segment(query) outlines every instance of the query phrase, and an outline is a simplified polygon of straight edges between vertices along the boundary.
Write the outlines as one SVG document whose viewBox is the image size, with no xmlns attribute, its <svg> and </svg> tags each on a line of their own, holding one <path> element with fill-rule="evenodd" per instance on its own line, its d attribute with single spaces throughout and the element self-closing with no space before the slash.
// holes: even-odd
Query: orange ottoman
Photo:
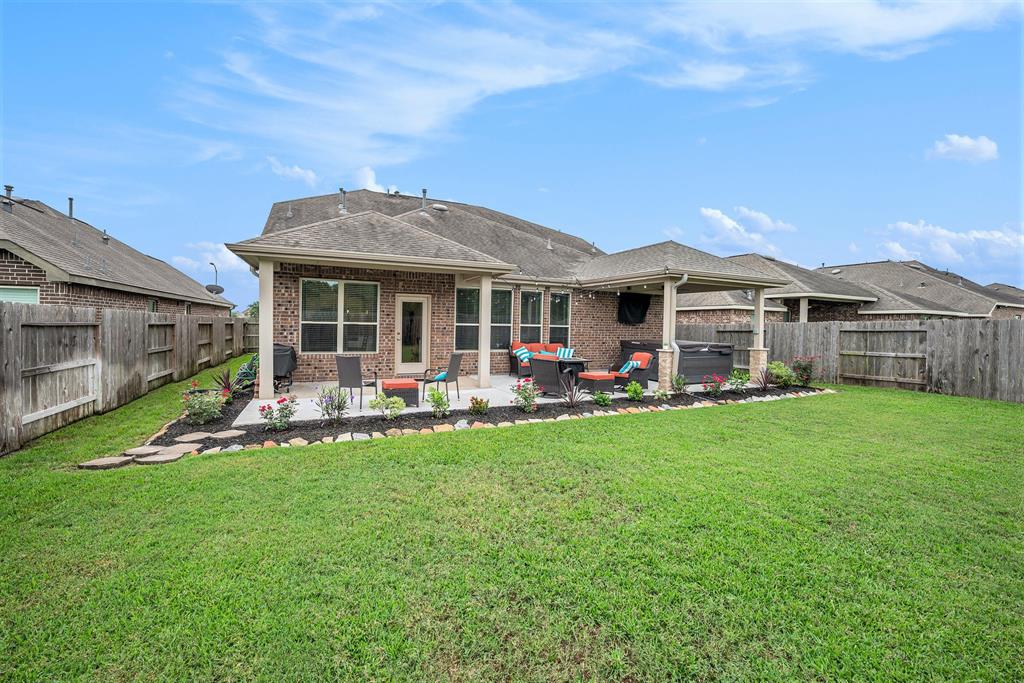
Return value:
<svg viewBox="0 0 1024 683">
<path fill-rule="evenodd" d="M 381 392 L 389 396 L 397 396 L 402 398 L 408 407 L 419 406 L 419 397 L 418 384 L 415 379 L 396 378 L 396 379 L 381 380 Z"/>
<path fill-rule="evenodd" d="M 593 394 L 598 391 L 609 393 L 613 391 L 615 375 L 607 372 L 581 372 L 578 375 L 580 387 Z"/>
</svg>

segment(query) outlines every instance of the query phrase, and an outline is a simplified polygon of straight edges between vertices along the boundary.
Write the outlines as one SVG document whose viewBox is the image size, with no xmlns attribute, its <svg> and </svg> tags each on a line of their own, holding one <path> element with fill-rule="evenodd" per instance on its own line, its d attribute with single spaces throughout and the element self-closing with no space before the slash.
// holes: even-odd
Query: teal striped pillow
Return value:
<svg viewBox="0 0 1024 683">
<path fill-rule="evenodd" d="M 627 374 L 631 372 L 631 371 L 640 367 L 640 363 L 638 361 L 630 360 L 626 361 L 619 371 L 620 374 Z"/>
<path fill-rule="evenodd" d="M 573 357 L 574 353 L 574 349 L 566 347 L 561 347 L 556 350 L 556 354 L 557 358 L 562 359 L 569 359 Z"/>
</svg>

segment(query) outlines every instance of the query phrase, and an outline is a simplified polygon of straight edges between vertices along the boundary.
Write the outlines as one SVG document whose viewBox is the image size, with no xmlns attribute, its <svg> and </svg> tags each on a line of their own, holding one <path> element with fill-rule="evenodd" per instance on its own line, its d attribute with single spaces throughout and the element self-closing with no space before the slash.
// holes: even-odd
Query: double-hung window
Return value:
<svg viewBox="0 0 1024 683">
<path fill-rule="evenodd" d="M 541 335 L 543 300 L 542 292 L 522 290 L 521 294 L 520 317 L 520 340 L 524 343 L 541 343 Z"/>
<path fill-rule="evenodd" d="M 550 299 L 549 343 L 561 343 L 562 345 L 568 348 L 570 339 L 570 307 L 570 293 L 552 293 Z"/>
<path fill-rule="evenodd" d="M 480 301 L 480 290 L 476 288 L 457 288 L 456 293 L 456 332 L 455 349 L 462 351 L 474 351 L 479 349 Z M 491 350 L 500 350 L 507 349 L 511 343 L 512 303 L 512 294 L 511 290 L 492 289 L 491 298 L 491 337 L 490 346 Z"/>
<path fill-rule="evenodd" d="M 300 312 L 300 351 L 307 353 L 377 353 L 378 330 L 379 286 L 375 283 L 309 279 L 301 280 Z"/>
</svg>

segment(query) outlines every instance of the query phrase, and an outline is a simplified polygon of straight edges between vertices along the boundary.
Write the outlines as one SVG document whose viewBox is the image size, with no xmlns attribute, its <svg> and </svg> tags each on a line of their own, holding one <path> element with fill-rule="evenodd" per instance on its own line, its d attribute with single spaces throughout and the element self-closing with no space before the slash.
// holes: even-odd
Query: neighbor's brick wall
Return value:
<svg viewBox="0 0 1024 683">
<path fill-rule="evenodd" d="M 752 311 L 737 309 L 706 309 L 704 310 L 685 310 L 676 312 L 676 324 L 740 324 L 752 322 Z M 766 322 L 785 322 L 785 313 L 781 311 L 766 311 Z"/>
<path fill-rule="evenodd" d="M 999 306 L 997 306 L 992 313 L 992 319 L 1015 319 L 1019 316 L 1024 316 L 1024 309 Z"/>
<path fill-rule="evenodd" d="M 41 304 L 82 306 L 103 309 L 109 308 L 148 311 L 151 297 L 142 294 L 73 283 L 48 281 L 43 270 L 6 250 L 0 250 L 0 284 L 39 287 L 39 300 Z M 185 314 L 186 301 L 157 297 L 157 312 L 164 313 Z M 193 303 L 191 314 L 196 315 L 229 316 L 229 309 L 205 304 Z"/>
<path fill-rule="evenodd" d="M 857 313 L 861 304 L 856 302 L 839 302 L 816 300 L 811 299 L 808 306 L 808 322 L 849 321 L 858 321 L 864 318 Z M 791 322 L 800 322 L 800 299 L 786 299 L 781 302 L 789 309 Z"/>
</svg>

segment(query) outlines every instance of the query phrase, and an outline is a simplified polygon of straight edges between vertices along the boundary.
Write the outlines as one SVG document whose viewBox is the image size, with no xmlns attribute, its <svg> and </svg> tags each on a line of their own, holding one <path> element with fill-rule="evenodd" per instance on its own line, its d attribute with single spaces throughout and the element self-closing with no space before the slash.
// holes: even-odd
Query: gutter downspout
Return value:
<svg viewBox="0 0 1024 683">
<path fill-rule="evenodd" d="M 673 350 L 676 364 L 673 374 L 677 374 L 678 366 L 680 355 L 680 348 L 677 343 L 675 331 L 675 323 L 673 320 L 673 333 L 671 336 L 671 346 Z M 684 285 L 688 280 L 688 274 L 684 273 L 680 279 L 673 288 L 676 295 L 678 292 L 678 287 Z M 675 316 L 675 307 L 673 307 L 673 316 Z"/>
</svg>

